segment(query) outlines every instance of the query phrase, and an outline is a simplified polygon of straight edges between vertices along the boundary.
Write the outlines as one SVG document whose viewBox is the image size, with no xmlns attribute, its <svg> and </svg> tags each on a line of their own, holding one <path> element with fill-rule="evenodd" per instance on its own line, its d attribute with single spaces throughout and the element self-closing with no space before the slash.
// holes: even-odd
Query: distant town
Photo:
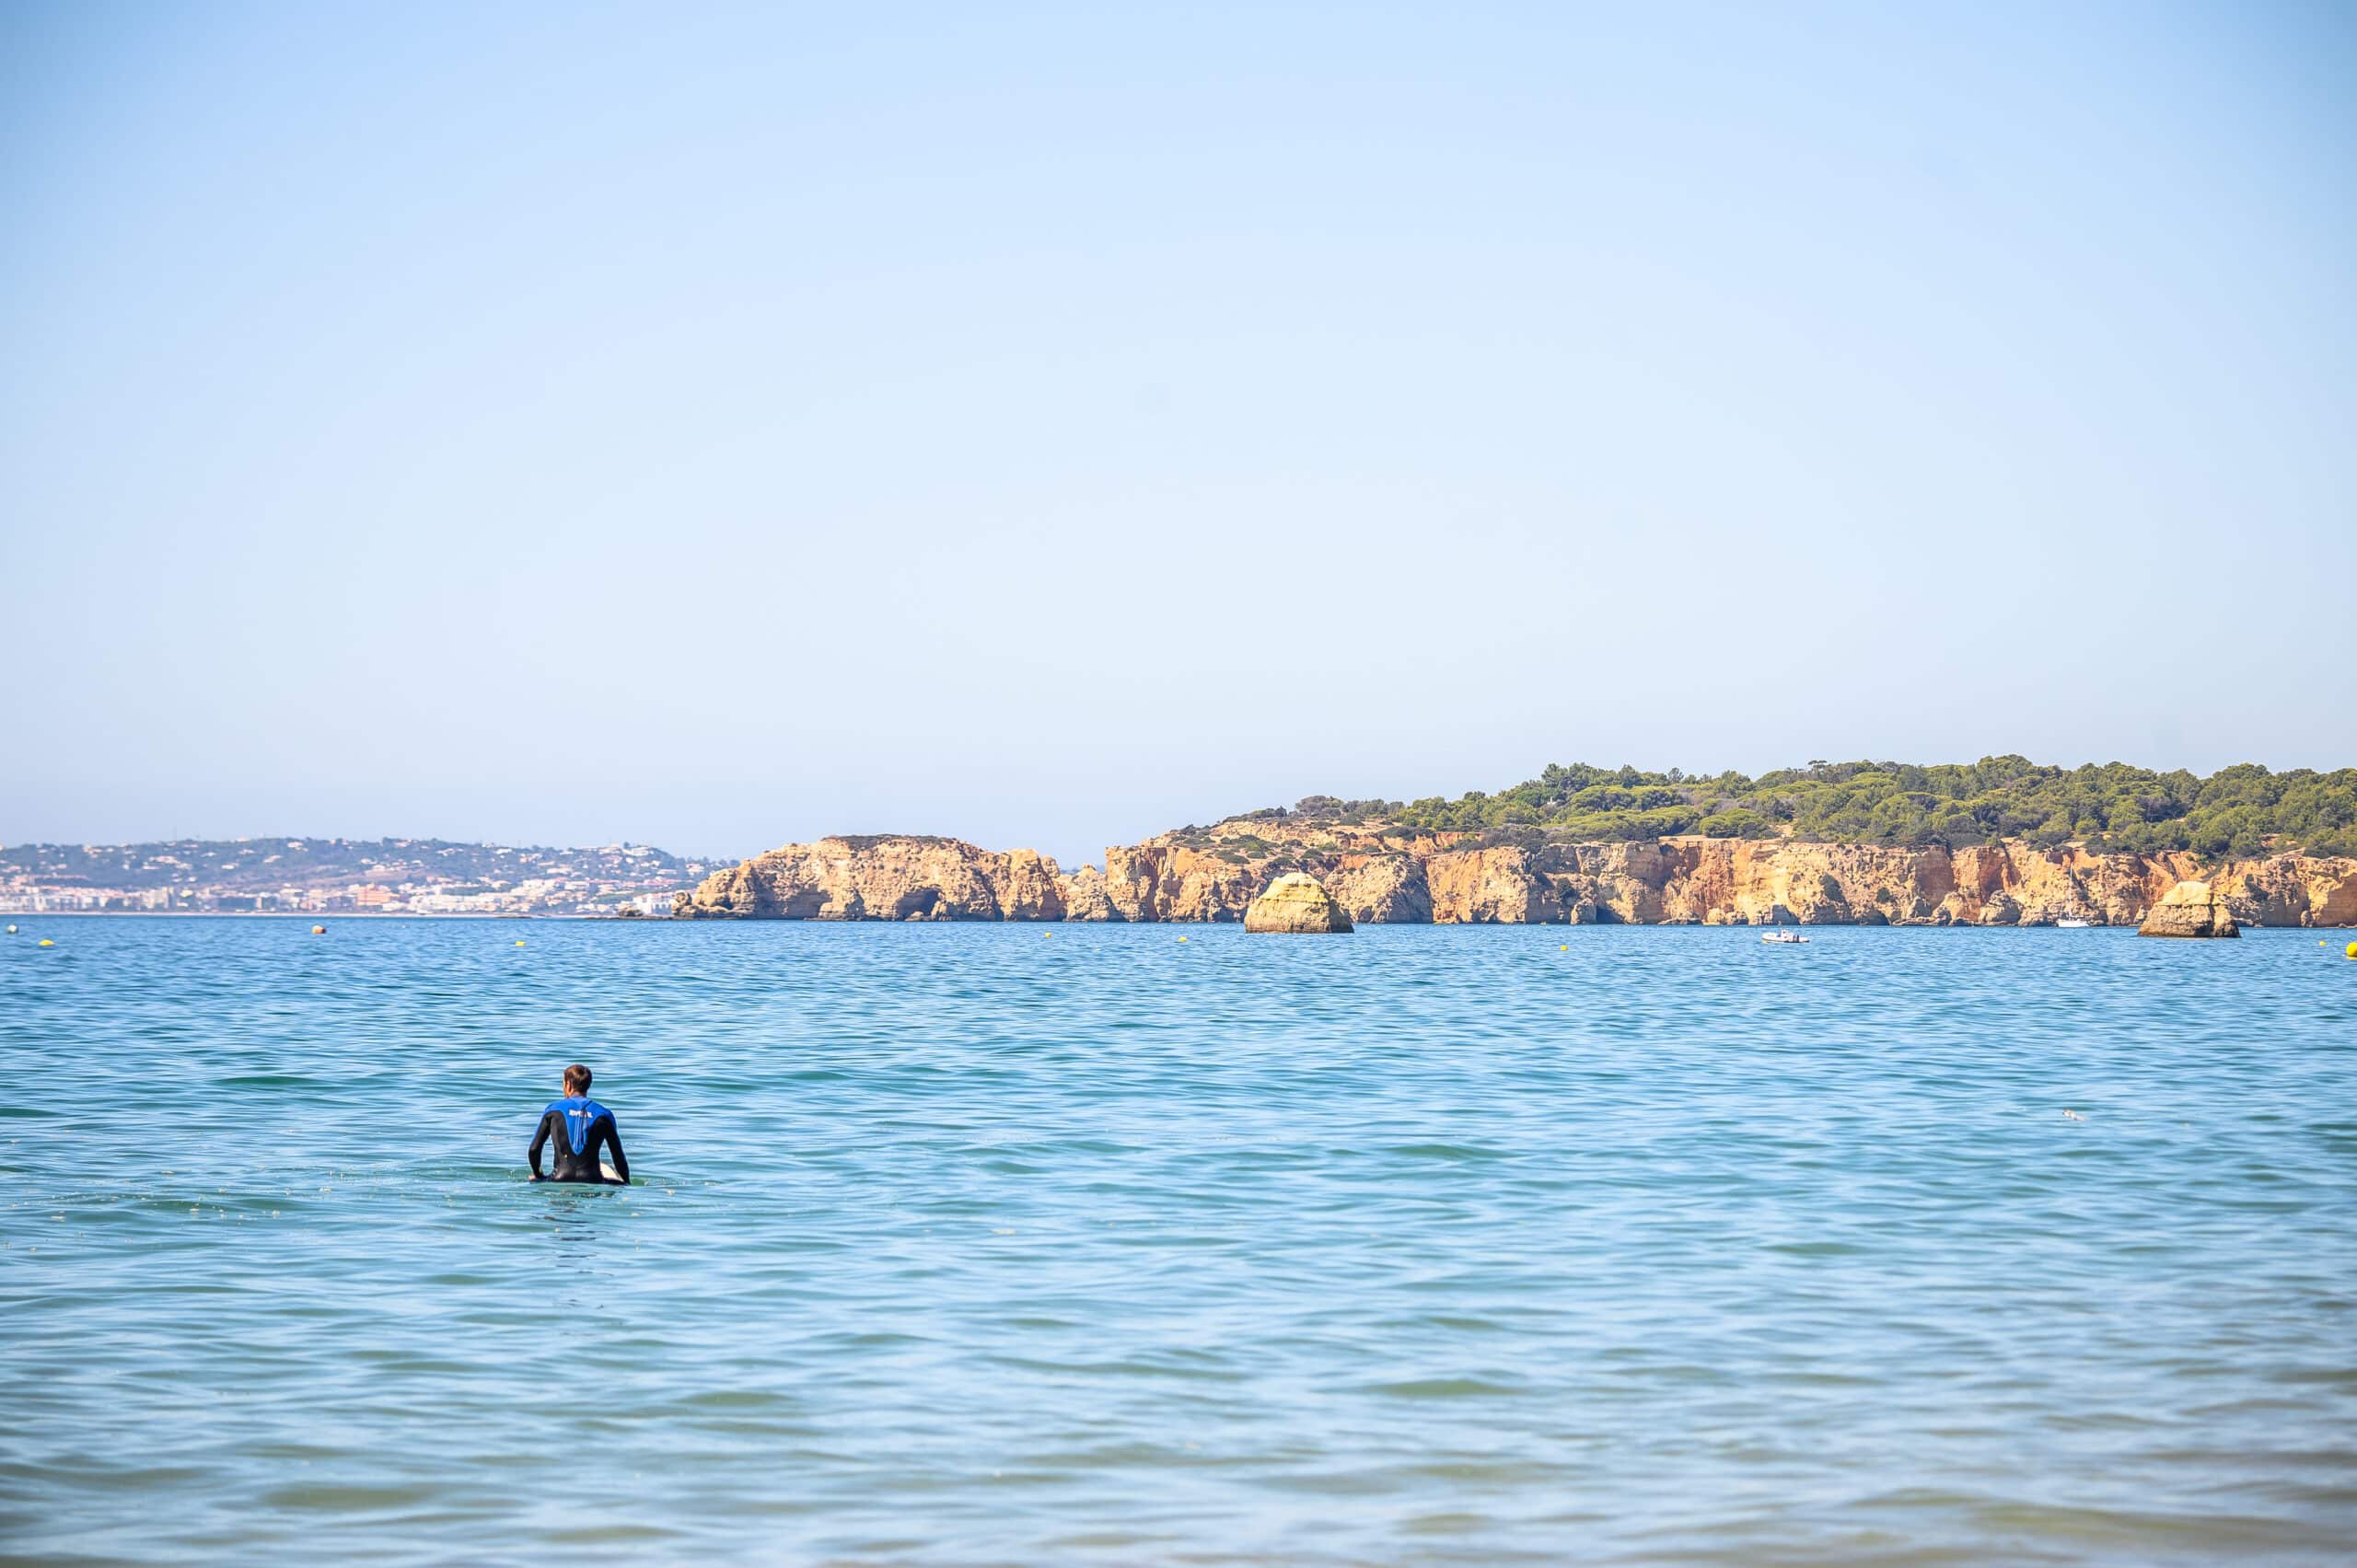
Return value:
<svg viewBox="0 0 2357 1568">
<path fill-rule="evenodd" d="M 691 887 L 718 863 L 685 859 L 643 844 L 570 849 L 506 846 L 417 839 L 273 838 L 218 841 L 186 840 L 122 845 L 22 844 L 0 847 L 0 912 L 308 913 L 538 916 L 668 916 L 674 891 Z"/>
</svg>

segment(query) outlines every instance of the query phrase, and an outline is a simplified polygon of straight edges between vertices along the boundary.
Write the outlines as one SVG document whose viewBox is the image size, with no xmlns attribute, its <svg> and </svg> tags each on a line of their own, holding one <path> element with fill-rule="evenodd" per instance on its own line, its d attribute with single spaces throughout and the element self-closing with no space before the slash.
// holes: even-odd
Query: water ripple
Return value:
<svg viewBox="0 0 2357 1568">
<path fill-rule="evenodd" d="M 2167 945 L 2113 932 L 1832 930 L 1780 951 L 1738 930 L 1378 929 L 1324 942 L 1167 929 L 569 923 L 433 923 L 53 919 L 1 947 L 0 1559 L 598 1562 L 695 1557 L 819 1562 L 2119 1562 L 2340 1560 L 2357 1521 L 2357 972 L 2299 932 Z M 520 1151 L 559 1065 L 582 1058 L 620 1115 L 639 1186 L 607 1191 L 527 1185 Z"/>
</svg>

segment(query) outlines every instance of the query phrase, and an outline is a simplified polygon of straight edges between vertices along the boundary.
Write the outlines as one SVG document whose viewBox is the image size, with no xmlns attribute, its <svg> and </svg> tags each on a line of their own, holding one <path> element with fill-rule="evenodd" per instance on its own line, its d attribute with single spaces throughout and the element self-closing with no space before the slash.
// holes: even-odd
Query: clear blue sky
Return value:
<svg viewBox="0 0 2357 1568">
<path fill-rule="evenodd" d="M 1512 784 L 1551 760 L 1753 771 L 1830 756 L 2345 766 L 2357 742 L 2357 8 L 2345 6 L 832 7 L 169 6 L 0 6 L 0 840 L 381 832 L 742 851 L 831 830 L 927 830 L 1093 858 L 1104 843 L 1313 792 L 1410 796 Z"/>
</svg>

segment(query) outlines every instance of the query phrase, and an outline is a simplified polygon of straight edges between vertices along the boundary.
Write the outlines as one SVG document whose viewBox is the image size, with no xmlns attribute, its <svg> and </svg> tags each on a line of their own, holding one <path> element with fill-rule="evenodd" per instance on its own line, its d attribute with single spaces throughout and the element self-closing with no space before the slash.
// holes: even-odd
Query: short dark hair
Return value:
<svg viewBox="0 0 2357 1568">
<path fill-rule="evenodd" d="M 576 1063 L 568 1066 L 563 1072 L 563 1083 L 568 1091 L 575 1093 L 586 1093 L 591 1085 L 593 1074 L 587 1066 Z"/>
</svg>

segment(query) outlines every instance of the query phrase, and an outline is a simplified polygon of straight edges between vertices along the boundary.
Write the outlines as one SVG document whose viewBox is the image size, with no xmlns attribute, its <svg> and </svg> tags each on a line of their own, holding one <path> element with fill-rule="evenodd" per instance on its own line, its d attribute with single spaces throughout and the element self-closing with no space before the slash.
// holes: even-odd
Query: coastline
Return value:
<svg viewBox="0 0 2357 1568">
<path fill-rule="evenodd" d="M 1107 851 L 1103 870 L 1088 865 L 1068 873 L 1035 851 L 992 852 L 958 840 L 915 835 L 841 837 L 781 847 L 712 876 L 673 901 L 675 918 L 1197 923 L 1236 921 L 1277 876 L 1300 872 L 1318 881 L 1356 924 L 2041 925 L 2073 919 L 2096 926 L 2136 925 L 2180 881 L 2211 880 L 2240 925 L 2340 928 L 2357 923 L 2357 858 L 2285 854 L 2208 862 L 2185 851 L 2143 854 L 2001 841 L 1956 850 L 1686 837 L 1605 843 L 1491 843 L 1469 834 L 1428 834 L 1406 841 L 1321 824 L 1290 832 L 1262 819 L 1232 821 Z"/>
</svg>

